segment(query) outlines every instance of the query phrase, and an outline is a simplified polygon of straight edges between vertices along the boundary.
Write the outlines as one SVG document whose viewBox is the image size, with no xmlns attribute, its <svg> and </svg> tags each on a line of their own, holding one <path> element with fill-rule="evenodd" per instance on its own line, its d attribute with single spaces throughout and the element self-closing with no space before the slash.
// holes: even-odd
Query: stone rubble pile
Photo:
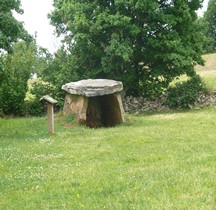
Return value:
<svg viewBox="0 0 216 210">
<path fill-rule="evenodd" d="M 205 107 L 210 105 L 215 102 L 216 102 L 216 90 L 215 90 L 210 94 L 206 94 L 202 92 L 199 94 L 197 101 L 195 104 L 195 107 Z"/>
<path fill-rule="evenodd" d="M 123 104 L 123 105 L 125 112 L 131 113 L 138 114 L 151 111 L 156 111 L 169 110 L 169 108 L 166 104 L 166 99 L 167 95 L 164 95 L 153 99 L 149 99 L 142 97 L 137 97 L 127 96 L 122 98 Z M 197 100 L 194 105 L 190 107 L 191 109 L 194 108 L 201 108 L 206 107 L 210 105 L 215 102 L 216 102 L 216 90 L 211 93 L 212 94 L 208 94 L 201 92 L 200 92 Z"/>
</svg>

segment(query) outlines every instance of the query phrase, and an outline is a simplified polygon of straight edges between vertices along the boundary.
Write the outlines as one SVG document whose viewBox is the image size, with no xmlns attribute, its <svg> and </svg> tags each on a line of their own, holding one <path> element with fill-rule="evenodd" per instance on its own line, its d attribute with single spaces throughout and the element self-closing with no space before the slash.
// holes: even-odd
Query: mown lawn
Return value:
<svg viewBox="0 0 216 210">
<path fill-rule="evenodd" d="M 136 209 L 215 209 L 216 203 L 216 106 L 204 109 L 193 111 L 148 114 L 141 116 L 127 115 L 125 124 L 112 128 L 91 129 L 65 124 L 61 118 L 56 115 L 56 134 L 52 136 L 47 135 L 47 118 L 0 119 L 0 209 Z"/>
</svg>

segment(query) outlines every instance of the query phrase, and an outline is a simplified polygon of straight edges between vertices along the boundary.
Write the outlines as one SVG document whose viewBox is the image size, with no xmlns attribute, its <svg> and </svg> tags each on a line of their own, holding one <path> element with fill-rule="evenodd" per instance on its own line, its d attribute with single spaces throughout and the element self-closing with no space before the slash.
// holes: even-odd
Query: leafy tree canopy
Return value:
<svg viewBox="0 0 216 210">
<path fill-rule="evenodd" d="M 205 52 L 212 53 L 212 52 L 216 52 L 216 0 L 209 0 L 208 7 L 207 6 L 207 11 L 204 13 L 204 17 L 202 21 L 203 21 L 205 25 L 204 29 L 204 33 L 207 39 L 205 45 Z"/>
<path fill-rule="evenodd" d="M 7 115 L 20 115 L 24 114 L 24 100 L 26 96 L 26 93 L 28 89 L 28 80 L 30 79 L 31 75 L 35 73 L 39 74 L 46 68 L 48 59 L 46 58 L 47 54 L 45 50 L 38 47 L 35 42 L 28 43 L 24 41 L 20 41 L 13 45 L 13 53 L 8 53 L 0 54 L 0 98 L 0 114 Z"/>
<path fill-rule="evenodd" d="M 24 31 L 23 24 L 15 19 L 12 13 L 14 11 L 21 14 L 23 13 L 23 11 L 20 7 L 20 0 L 0 0 L 0 49 L 7 50 L 5 51 L 11 52 L 13 43 L 20 39 L 26 40 L 30 38 L 26 31 L 25 30 Z"/>
<path fill-rule="evenodd" d="M 128 94 L 134 94 L 152 96 L 161 92 L 175 78 L 183 74 L 191 76 L 195 74 L 194 67 L 196 63 L 202 64 L 201 54 L 202 42 L 203 37 L 199 27 L 195 20 L 197 19 L 196 10 L 201 7 L 202 0 L 103 0 L 105 1 L 97 0 L 92 1 L 86 0 L 54 0 L 54 10 L 50 16 L 52 24 L 56 27 L 57 34 L 65 34 L 65 41 L 68 45 L 68 54 L 71 58 L 70 59 L 72 70 L 80 78 L 109 78 L 123 81 Z M 68 81 L 74 80 L 71 76 Z"/>
</svg>

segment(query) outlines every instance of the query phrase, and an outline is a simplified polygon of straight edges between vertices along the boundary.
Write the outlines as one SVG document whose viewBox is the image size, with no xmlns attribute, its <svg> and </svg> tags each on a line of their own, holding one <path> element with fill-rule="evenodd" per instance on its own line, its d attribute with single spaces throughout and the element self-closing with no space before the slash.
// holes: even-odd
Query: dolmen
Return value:
<svg viewBox="0 0 216 210">
<path fill-rule="evenodd" d="M 61 87 L 67 92 L 65 99 L 63 111 L 64 114 L 73 114 L 79 124 L 84 124 L 91 128 L 102 127 L 111 127 L 124 122 L 124 111 L 121 98 L 121 91 L 123 90 L 123 86 L 122 82 L 113 80 L 103 79 L 88 79 L 75 82 L 67 83 Z"/>
</svg>

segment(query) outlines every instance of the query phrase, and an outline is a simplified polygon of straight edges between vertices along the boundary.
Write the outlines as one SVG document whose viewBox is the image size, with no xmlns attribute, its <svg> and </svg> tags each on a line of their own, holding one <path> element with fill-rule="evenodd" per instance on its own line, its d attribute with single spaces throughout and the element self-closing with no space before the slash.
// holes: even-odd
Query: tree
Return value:
<svg viewBox="0 0 216 210">
<path fill-rule="evenodd" d="M 21 14 L 24 12 L 23 11 L 20 7 L 20 0 L 0 0 L 0 49 L 7 50 L 5 51 L 11 52 L 13 43 L 17 42 L 18 39 L 28 40 L 30 37 L 24 29 L 23 24 L 15 19 L 12 13 L 12 11 L 16 11 L 16 12 Z"/>
<path fill-rule="evenodd" d="M 67 82 L 69 78 L 73 78 L 73 80 L 75 80 L 79 79 L 75 72 L 73 72 L 73 65 L 72 67 L 73 61 L 71 61 L 71 56 L 67 54 L 64 48 L 60 48 L 52 59 L 51 58 L 48 67 L 43 71 L 42 76 L 42 77 L 44 81 L 52 83 L 57 89 L 61 89 L 61 86 Z"/>
<path fill-rule="evenodd" d="M 12 49 L 13 53 L 2 54 L 0 57 L 1 61 L 0 76 L 0 113 L 7 115 L 24 115 L 24 100 L 26 96 L 26 93 L 28 89 L 28 81 L 32 74 L 37 73 L 41 73 L 42 69 L 46 68 L 46 59 L 44 59 L 43 54 L 36 44 L 35 42 L 30 43 L 24 42 L 26 41 L 22 41 L 15 44 Z"/>
<path fill-rule="evenodd" d="M 56 27 L 57 34 L 65 34 L 65 41 L 68 45 L 68 52 L 71 57 L 72 67 L 80 78 L 106 78 L 122 80 L 126 89 L 128 94 L 151 96 L 162 92 L 173 79 L 183 74 L 191 76 L 195 74 L 194 67 L 195 63 L 204 64 L 201 55 L 201 48 L 202 34 L 196 22 L 197 16 L 195 12 L 201 5 L 202 0 L 154 0 L 150 1 L 146 0 L 108 0 L 102 1 L 96 0 L 92 1 L 82 0 L 54 0 L 54 7 L 55 9 L 50 16 L 52 24 Z M 72 78 L 67 79 L 72 81 Z"/>
<path fill-rule="evenodd" d="M 48 94 L 54 98 L 57 99 L 58 102 L 54 109 L 58 109 L 62 107 L 63 107 L 64 99 L 65 95 L 61 88 L 63 84 L 67 83 L 68 82 L 68 78 L 73 78 L 73 80 L 77 80 L 78 78 L 75 72 L 73 72 L 73 68 L 72 63 L 70 60 L 71 56 L 70 58 L 64 49 L 65 48 L 60 48 L 57 53 L 53 56 L 46 57 L 47 61 L 46 69 L 45 67 L 41 73 L 41 79 L 36 82 L 33 84 L 30 92 L 34 96 L 34 100 L 31 102 L 30 106 L 32 107 L 30 111 L 32 115 L 43 113 L 44 110 L 41 108 L 41 104 L 39 104 L 39 100 L 43 95 Z"/>
<path fill-rule="evenodd" d="M 216 0 L 209 0 L 209 1 L 208 5 L 207 10 L 204 14 L 203 22 L 205 23 L 204 31 L 205 37 L 206 35 L 206 40 L 204 48 L 205 52 L 209 53 L 216 52 Z"/>
</svg>

